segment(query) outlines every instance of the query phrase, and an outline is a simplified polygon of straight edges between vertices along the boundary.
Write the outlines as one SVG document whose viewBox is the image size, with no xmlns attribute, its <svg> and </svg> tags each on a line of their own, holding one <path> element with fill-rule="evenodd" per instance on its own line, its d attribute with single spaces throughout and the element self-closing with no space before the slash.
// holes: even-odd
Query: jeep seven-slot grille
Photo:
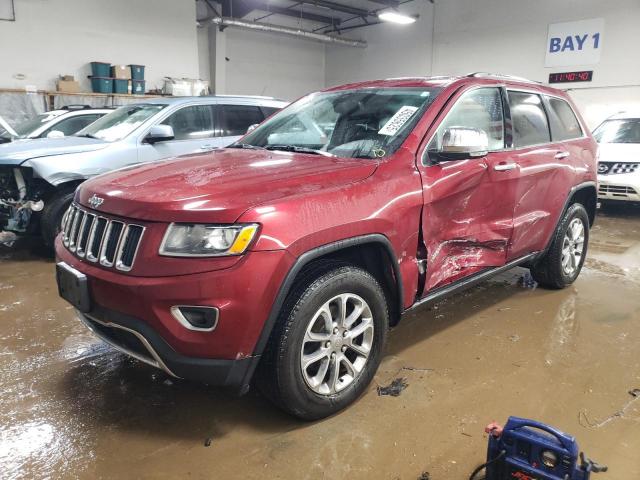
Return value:
<svg viewBox="0 0 640 480">
<path fill-rule="evenodd" d="M 65 214 L 62 223 L 63 243 L 66 248 L 80 258 L 85 258 L 91 262 L 97 262 L 106 267 L 114 267 L 119 270 L 128 271 L 132 269 L 144 230 L 144 227 L 118 220 L 106 218 L 84 210 L 73 203 Z"/>
</svg>

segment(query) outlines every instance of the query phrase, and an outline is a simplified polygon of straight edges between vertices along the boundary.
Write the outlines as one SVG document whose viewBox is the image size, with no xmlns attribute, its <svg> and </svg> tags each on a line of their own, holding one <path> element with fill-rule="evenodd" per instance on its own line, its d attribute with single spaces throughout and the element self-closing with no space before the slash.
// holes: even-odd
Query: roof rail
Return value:
<svg viewBox="0 0 640 480">
<path fill-rule="evenodd" d="M 465 76 L 469 77 L 483 77 L 500 78 L 530 83 L 541 84 L 543 83 L 538 81 L 528 79 L 523 77 L 516 76 L 503 74 L 495 74 L 487 72 L 473 72 Z"/>
</svg>

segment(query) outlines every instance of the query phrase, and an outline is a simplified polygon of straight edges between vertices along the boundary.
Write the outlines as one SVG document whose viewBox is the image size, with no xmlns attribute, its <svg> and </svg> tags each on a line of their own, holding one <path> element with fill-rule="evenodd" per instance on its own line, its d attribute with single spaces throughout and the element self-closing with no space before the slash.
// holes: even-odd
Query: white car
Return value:
<svg viewBox="0 0 640 480">
<path fill-rule="evenodd" d="M 598 183 L 599 183 L 598 196 L 601 203 L 620 201 L 640 202 L 640 111 L 638 114 L 620 113 L 610 117 L 594 130 L 594 136 L 599 144 Z"/>
<path fill-rule="evenodd" d="M 17 140 L 41 138 L 60 138 L 74 134 L 97 120 L 103 116 L 113 111 L 113 109 L 105 108 L 92 108 L 88 106 L 80 105 L 71 105 L 61 109 L 49 111 L 38 115 L 13 127 L 5 121 L 0 121 L 0 143 L 5 143 Z"/>
</svg>

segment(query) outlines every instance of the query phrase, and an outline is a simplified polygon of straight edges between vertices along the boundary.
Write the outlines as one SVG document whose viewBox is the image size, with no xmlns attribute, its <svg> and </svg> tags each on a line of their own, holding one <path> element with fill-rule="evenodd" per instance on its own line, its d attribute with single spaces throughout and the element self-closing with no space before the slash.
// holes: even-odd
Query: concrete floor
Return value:
<svg viewBox="0 0 640 480">
<path fill-rule="evenodd" d="M 325 421 L 303 424 L 279 412 L 254 392 L 240 399 L 218 390 L 167 378 L 164 374 L 128 358 L 99 342 L 75 319 L 71 308 L 57 297 L 52 260 L 27 245 L 0 252 L 0 478 L 185 478 L 416 479 L 425 471 L 434 480 L 463 480 L 484 457 L 487 442 L 482 428 L 493 419 L 502 422 L 511 414 L 545 421 L 576 436 L 582 448 L 593 458 L 609 465 L 610 472 L 594 478 L 624 480 L 640 477 L 640 400 L 627 393 L 640 385 L 640 208 L 604 212 L 594 228 L 586 266 L 575 285 L 560 292 L 534 287 L 526 270 L 516 269 L 461 295 L 410 316 L 391 333 L 387 353 L 375 382 L 383 386 L 399 376 L 409 384 L 399 397 L 378 396 L 375 383 L 351 408 Z"/>
</svg>

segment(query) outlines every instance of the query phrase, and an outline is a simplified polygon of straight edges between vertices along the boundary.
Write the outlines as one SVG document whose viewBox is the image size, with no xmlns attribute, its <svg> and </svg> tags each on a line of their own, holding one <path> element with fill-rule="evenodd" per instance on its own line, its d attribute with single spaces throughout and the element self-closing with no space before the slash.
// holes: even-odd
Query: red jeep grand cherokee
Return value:
<svg viewBox="0 0 640 480">
<path fill-rule="evenodd" d="M 263 392 L 280 407 L 305 420 L 325 417 L 345 407 L 367 388 L 382 358 L 388 328 L 397 324 L 404 312 L 470 286 L 516 265 L 528 266 L 539 284 L 558 289 L 574 282 L 582 267 L 596 207 L 596 143 L 565 93 L 514 77 L 474 74 L 466 77 L 408 78 L 350 84 L 305 96 L 227 148 L 105 174 L 80 185 L 56 243 L 59 293 L 77 308 L 81 320 L 98 336 L 123 351 L 174 376 L 246 391 L 253 377 Z"/>
</svg>

